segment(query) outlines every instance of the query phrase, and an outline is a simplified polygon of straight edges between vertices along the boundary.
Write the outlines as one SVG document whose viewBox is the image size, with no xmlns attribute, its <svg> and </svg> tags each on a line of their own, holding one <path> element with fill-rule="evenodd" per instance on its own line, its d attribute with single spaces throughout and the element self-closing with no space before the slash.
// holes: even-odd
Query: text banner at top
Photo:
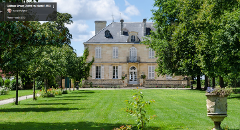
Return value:
<svg viewBox="0 0 240 130">
<path fill-rule="evenodd" d="M 0 21 L 56 21 L 57 19 L 57 3 L 55 2 L 34 2 L 32 3 L 0 3 Z"/>
</svg>

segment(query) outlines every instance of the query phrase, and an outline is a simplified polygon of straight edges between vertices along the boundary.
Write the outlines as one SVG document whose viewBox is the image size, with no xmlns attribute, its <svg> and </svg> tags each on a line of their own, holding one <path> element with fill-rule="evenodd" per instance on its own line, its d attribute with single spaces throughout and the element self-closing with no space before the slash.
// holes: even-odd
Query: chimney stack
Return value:
<svg viewBox="0 0 240 130">
<path fill-rule="evenodd" d="M 145 37 L 146 35 L 146 19 L 143 19 L 143 26 L 144 24 L 143 31 Z"/>
<path fill-rule="evenodd" d="M 123 35 L 123 24 L 124 20 L 122 19 L 120 20 L 121 24 L 121 35 Z"/>
<path fill-rule="evenodd" d="M 95 21 L 95 35 L 101 30 L 106 27 L 106 23 L 108 22 L 105 21 Z"/>
</svg>

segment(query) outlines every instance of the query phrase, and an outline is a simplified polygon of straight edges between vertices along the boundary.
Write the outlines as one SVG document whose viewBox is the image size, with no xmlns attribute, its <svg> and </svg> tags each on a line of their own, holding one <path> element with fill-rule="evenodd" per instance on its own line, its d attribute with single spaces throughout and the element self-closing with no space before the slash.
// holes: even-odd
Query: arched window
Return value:
<svg viewBox="0 0 240 130">
<path fill-rule="evenodd" d="M 135 36 L 133 34 L 131 37 L 131 42 L 135 42 Z"/>
</svg>

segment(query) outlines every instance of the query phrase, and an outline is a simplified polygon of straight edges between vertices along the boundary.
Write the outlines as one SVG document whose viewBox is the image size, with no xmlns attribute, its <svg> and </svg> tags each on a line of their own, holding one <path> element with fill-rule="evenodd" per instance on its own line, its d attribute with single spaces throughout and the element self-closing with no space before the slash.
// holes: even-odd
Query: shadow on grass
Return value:
<svg viewBox="0 0 240 130">
<path fill-rule="evenodd" d="M 73 103 L 41 103 L 37 104 L 22 104 L 25 105 L 62 105 L 75 104 Z"/>
<path fill-rule="evenodd" d="M 0 123 L 0 129 L 4 129 L 9 130 L 9 129 L 14 130 L 113 130 L 114 128 L 118 128 L 123 125 L 118 123 L 116 124 L 105 123 L 89 122 L 75 122 L 77 123 L 69 122 L 51 123 L 47 123 L 29 122 L 3 122 L 5 123 Z M 165 128 L 155 127 L 148 127 L 147 130 L 158 130 L 163 129 Z M 133 129 L 133 130 L 137 130 L 135 126 Z"/>
<path fill-rule="evenodd" d="M 72 94 L 81 93 L 87 93 L 85 94 L 90 93 L 96 93 L 94 91 L 88 90 L 79 90 L 75 91 L 71 91 L 73 92 L 68 94 Z"/>
<path fill-rule="evenodd" d="M 236 99 L 240 100 L 240 94 L 233 94 L 229 96 L 228 99 Z"/>
<path fill-rule="evenodd" d="M 62 111 L 77 110 L 84 110 L 87 108 L 13 108 L 3 109 L 5 108 L 1 109 L 0 108 L 0 112 L 43 112 L 58 111 Z"/>
</svg>

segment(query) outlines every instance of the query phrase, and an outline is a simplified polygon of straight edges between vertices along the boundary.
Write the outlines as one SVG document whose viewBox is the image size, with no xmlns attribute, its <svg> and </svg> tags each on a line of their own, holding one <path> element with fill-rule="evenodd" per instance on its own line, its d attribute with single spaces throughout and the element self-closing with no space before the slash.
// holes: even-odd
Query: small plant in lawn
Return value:
<svg viewBox="0 0 240 130">
<path fill-rule="evenodd" d="M 149 120 L 155 117 L 155 115 L 151 117 L 147 118 L 146 115 L 146 111 L 144 107 L 151 104 L 151 103 L 155 102 L 155 100 L 145 101 L 143 100 L 143 96 L 144 96 L 142 92 L 141 92 L 137 87 L 136 92 L 133 96 L 133 100 L 135 101 L 130 101 L 126 100 L 126 102 L 131 106 L 126 108 L 125 107 L 125 111 L 131 115 L 133 116 L 137 116 L 137 125 L 138 129 L 142 130 L 146 127 L 146 123 L 150 121 Z"/>
<path fill-rule="evenodd" d="M 113 130 L 132 130 L 131 127 L 133 126 L 129 125 L 123 126 L 125 125 L 122 126 L 118 128 L 114 128 Z"/>
</svg>

